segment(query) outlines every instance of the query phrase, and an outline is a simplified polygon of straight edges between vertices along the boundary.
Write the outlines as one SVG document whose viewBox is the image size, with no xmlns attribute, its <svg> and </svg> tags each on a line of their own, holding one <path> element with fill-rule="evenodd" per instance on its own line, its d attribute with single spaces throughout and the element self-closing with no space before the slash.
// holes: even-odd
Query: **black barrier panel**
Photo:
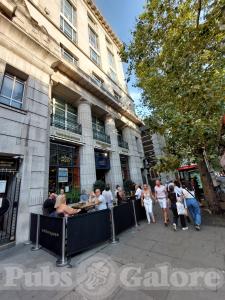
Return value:
<svg viewBox="0 0 225 300">
<path fill-rule="evenodd" d="M 37 216 L 39 215 L 32 213 L 31 212 L 30 219 L 30 241 L 33 243 L 37 242 L 36 241 L 37 225 Z"/>
<path fill-rule="evenodd" d="M 40 218 L 40 231 L 39 244 L 43 247 L 58 255 L 62 255 L 62 229 L 63 219 L 61 218 L 50 217 L 41 215 Z"/>
<path fill-rule="evenodd" d="M 122 205 L 115 206 L 113 210 L 114 212 L 115 233 L 116 235 L 125 230 L 133 226 L 134 226 L 135 221 L 134 218 L 134 213 L 133 208 L 131 200 L 130 202 L 121 204 Z"/>
<path fill-rule="evenodd" d="M 146 219 L 146 214 L 145 209 L 141 204 L 141 200 L 135 200 L 135 206 L 137 221 L 140 221 Z"/>
<path fill-rule="evenodd" d="M 111 236 L 111 232 L 110 211 L 108 209 L 76 216 L 74 217 L 68 218 L 67 231 L 67 256 L 70 256 L 87 249 L 90 248 L 99 243 L 109 240 Z"/>
</svg>

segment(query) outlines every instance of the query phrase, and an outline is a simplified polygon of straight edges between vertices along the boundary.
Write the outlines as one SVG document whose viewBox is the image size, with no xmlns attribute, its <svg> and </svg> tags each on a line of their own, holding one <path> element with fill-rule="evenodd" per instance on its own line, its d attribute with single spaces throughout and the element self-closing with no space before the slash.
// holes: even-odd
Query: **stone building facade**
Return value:
<svg viewBox="0 0 225 300">
<path fill-rule="evenodd" d="M 144 181 L 151 185 L 152 189 L 153 188 L 157 179 L 161 180 L 163 184 L 167 183 L 168 180 L 174 180 L 175 176 L 174 172 L 164 172 L 158 173 L 155 168 L 156 165 L 159 159 L 164 156 L 165 141 L 164 137 L 158 134 L 152 134 L 150 131 L 149 127 L 145 126 L 144 126 L 142 127 L 141 128 L 141 134 L 144 152 Z"/>
<path fill-rule="evenodd" d="M 103 17 L 93 2 L 89 0 L 57 0 L 53 1 L 35 0 L 1 0 L 0 5 L 0 184 L 5 173 L 10 173 L 12 178 L 19 178 L 21 183 L 18 199 L 18 212 L 16 242 L 22 242 L 28 238 L 29 213 L 33 211 L 41 211 L 42 204 L 49 190 L 59 190 L 62 186 L 68 192 L 75 188 L 91 190 L 96 179 L 101 179 L 111 184 L 112 189 L 118 184 L 122 185 L 125 178 L 141 184 L 144 157 L 140 131 L 141 122 L 135 114 L 133 101 L 129 95 L 124 77 L 123 68 L 119 53 L 121 43 Z M 7 187 L 2 197 L 10 197 Z M 11 167 L 16 160 L 16 168 Z"/>
</svg>

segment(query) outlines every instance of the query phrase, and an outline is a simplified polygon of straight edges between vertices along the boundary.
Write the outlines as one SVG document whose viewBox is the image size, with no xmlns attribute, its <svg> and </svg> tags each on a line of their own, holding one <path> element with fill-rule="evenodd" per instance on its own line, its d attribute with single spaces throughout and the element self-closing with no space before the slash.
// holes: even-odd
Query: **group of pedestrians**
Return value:
<svg viewBox="0 0 225 300">
<path fill-rule="evenodd" d="M 170 183 L 166 186 L 161 184 L 160 180 L 156 180 L 154 191 L 153 193 L 151 189 L 146 183 L 142 186 L 138 185 L 135 186 L 135 199 L 141 201 L 142 206 L 144 206 L 148 223 L 154 223 L 156 222 L 154 214 L 154 204 L 158 203 L 162 211 L 163 220 L 166 227 L 170 224 L 170 208 L 173 215 L 173 226 L 174 230 L 177 230 L 179 219 L 183 231 L 184 230 L 188 230 L 187 222 L 191 223 L 190 216 L 193 221 L 196 230 L 200 230 L 201 220 L 201 213 L 199 203 L 195 197 L 192 183 L 187 183 L 182 186 L 178 180 Z M 109 185 L 107 185 L 102 193 L 98 187 L 95 191 L 88 194 L 83 190 L 80 196 L 80 201 L 94 204 L 96 210 L 103 210 L 112 207 L 115 201 L 119 204 L 126 200 L 124 191 L 119 185 L 116 188 L 114 197 Z M 59 195 L 52 193 L 50 194 L 48 199 L 43 204 L 44 213 L 51 216 L 66 215 L 74 215 L 80 212 L 80 209 L 74 209 L 67 205 L 66 200 L 66 196 L 62 188 Z"/>
<path fill-rule="evenodd" d="M 201 212 L 199 204 L 195 196 L 191 183 L 186 183 L 181 186 L 181 182 L 177 181 L 172 182 L 166 186 L 161 184 L 160 180 L 156 180 L 154 191 L 153 193 L 151 189 L 146 183 L 142 187 L 136 185 L 135 189 L 136 189 L 135 195 L 137 200 L 140 200 L 145 209 L 148 223 L 156 222 L 153 209 L 155 203 L 158 203 L 162 211 L 163 219 L 165 226 L 168 226 L 170 222 L 170 208 L 173 215 L 173 227 L 176 232 L 179 220 L 181 225 L 182 230 L 188 230 L 187 223 L 190 223 L 192 218 L 196 230 L 200 231 L 201 219 Z"/>
</svg>

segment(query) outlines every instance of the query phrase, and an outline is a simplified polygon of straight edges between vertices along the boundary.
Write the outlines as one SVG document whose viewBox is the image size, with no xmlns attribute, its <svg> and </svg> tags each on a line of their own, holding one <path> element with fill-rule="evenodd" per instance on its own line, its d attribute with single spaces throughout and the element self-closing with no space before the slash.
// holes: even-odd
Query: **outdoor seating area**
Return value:
<svg viewBox="0 0 225 300">
<path fill-rule="evenodd" d="M 103 210 L 86 212 L 86 207 L 81 207 L 81 212 L 75 216 L 67 217 L 51 217 L 32 213 L 30 221 L 30 241 L 35 245 L 31 249 L 35 251 L 38 250 L 42 247 L 58 257 L 56 265 L 61 266 L 69 265 L 70 259 L 73 256 L 81 252 L 92 248 L 104 242 L 118 243 L 117 235 L 126 230 L 134 226 L 138 226 L 138 222 L 146 217 L 144 207 L 141 206 L 141 202 L 138 200 L 128 198 L 127 201 L 115 206 Z"/>
</svg>

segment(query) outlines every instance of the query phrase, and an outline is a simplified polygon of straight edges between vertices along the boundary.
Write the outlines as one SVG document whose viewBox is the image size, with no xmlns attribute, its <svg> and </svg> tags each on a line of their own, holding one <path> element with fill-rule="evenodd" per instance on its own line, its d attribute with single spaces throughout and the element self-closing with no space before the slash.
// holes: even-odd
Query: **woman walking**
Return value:
<svg viewBox="0 0 225 300">
<path fill-rule="evenodd" d="M 165 226 L 168 226 L 169 218 L 168 213 L 167 196 L 167 191 L 165 186 L 161 184 L 160 180 L 156 180 L 155 191 L 155 195 L 156 201 L 158 201 L 163 213 L 164 223 Z"/>
<path fill-rule="evenodd" d="M 151 222 L 151 218 L 152 220 L 152 222 L 155 223 L 155 220 L 153 212 L 153 200 L 154 198 L 152 193 L 151 190 L 147 184 L 144 184 L 143 186 L 143 190 L 141 196 L 142 206 L 146 207 L 145 208 L 147 219 L 149 225 Z"/>
<path fill-rule="evenodd" d="M 182 228 L 182 230 L 186 230 L 189 228 L 186 226 L 185 213 L 185 207 L 183 202 L 178 193 L 177 195 L 174 189 L 174 186 L 170 185 L 169 190 L 168 197 L 170 201 L 170 205 L 173 215 L 173 227 L 175 232 L 177 229 L 178 224 L 178 220 L 180 217 L 180 221 Z"/>
<path fill-rule="evenodd" d="M 193 220 L 195 228 L 198 232 L 200 230 L 201 220 L 201 212 L 199 204 L 200 203 L 196 200 L 194 192 L 191 185 L 187 183 L 183 188 L 182 190 L 182 194 L 184 198 L 189 212 Z"/>
</svg>

